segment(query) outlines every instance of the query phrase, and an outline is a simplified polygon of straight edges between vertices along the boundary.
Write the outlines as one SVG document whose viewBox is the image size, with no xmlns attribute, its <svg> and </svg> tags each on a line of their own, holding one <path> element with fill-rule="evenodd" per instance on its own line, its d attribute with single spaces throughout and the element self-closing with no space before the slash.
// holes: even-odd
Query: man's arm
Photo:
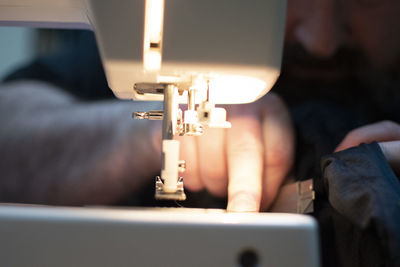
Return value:
<svg viewBox="0 0 400 267">
<path fill-rule="evenodd" d="M 111 203 L 139 188 L 146 178 L 150 177 L 160 170 L 160 152 L 152 138 L 153 129 L 160 126 L 154 122 L 130 120 L 132 111 L 139 109 L 142 104 L 122 101 L 81 102 L 50 84 L 30 81 L 20 81 L 1 85 L 0 92 L 0 201 L 74 205 Z"/>
<path fill-rule="evenodd" d="M 144 179 L 158 173 L 161 168 L 160 158 L 161 152 L 161 124 L 151 121 L 134 121 L 130 119 L 132 110 L 149 109 L 151 103 L 114 101 L 92 102 L 80 102 L 49 84 L 29 81 L 4 84 L 0 90 L 0 120 L 2 124 L 0 132 L 0 151 L 2 160 L 0 164 L 0 201 L 74 205 L 89 204 L 106 204 L 118 200 L 134 190 L 139 188 Z M 268 95 L 255 103 L 244 105 L 233 105 L 229 109 L 232 128 L 228 132 L 210 129 L 200 138 L 185 138 L 182 143 L 182 157 L 189 163 L 185 176 L 185 186 L 190 190 L 208 189 L 212 194 L 219 196 L 228 196 L 228 211 L 255 211 L 267 209 L 275 198 L 280 186 L 290 169 L 293 159 L 294 140 L 290 118 L 284 103 L 275 95 Z M 150 109 L 160 109 L 161 103 L 156 104 Z"/>
</svg>

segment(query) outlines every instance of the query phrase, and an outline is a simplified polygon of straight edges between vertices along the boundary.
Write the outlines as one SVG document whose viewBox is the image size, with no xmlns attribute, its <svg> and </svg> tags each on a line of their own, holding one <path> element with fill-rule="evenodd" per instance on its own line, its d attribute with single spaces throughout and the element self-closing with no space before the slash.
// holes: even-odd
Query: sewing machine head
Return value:
<svg viewBox="0 0 400 267">
<path fill-rule="evenodd" d="M 177 174 L 184 169 L 184 163 L 179 160 L 179 142 L 173 139 L 174 135 L 200 135 L 205 127 L 231 127 L 226 120 L 226 112 L 221 108 L 216 108 L 214 104 L 233 104 L 253 102 L 267 93 L 275 82 L 280 72 L 286 8 L 286 1 L 278 0 L 261 0 L 247 1 L 237 0 L 134 0 L 130 1 L 124 0 L 111 1 L 102 0 L 0 0 L 0 25 L 24 25 L 40 27 L 81 28 L 94 30 L 109 86 L 118 98 L 140 100 L 155 100 L 164 101 L 164 111 L 135 112 L 135 118 L 163 119 L 163 168 L 160 178 L 156 178 L 156 198 L 184 199 L 182 180 Z M 179 103 L 188 105 L 183 113 L 179 108 Z"/>
<path fill-rule="evenodd" d="M 88 10 L 99 45 L 109 84 L 116 96 L 120 98 L 131 98 L 141 100 L 162 100 L 162 95 L 147 94 L 133 89 L 133 85 L 139 83 L 165 83 L 177 85 L 179 90 L 186 91 L 191 86 L 198 87 L 203 98 L 207 97 L 206 89 L 210 88 L 210 97 L 215 104 L 232 104 L 253 102 L 269 91 L 279 75 L 282 52 L 286 5 L 285 1 L 276 0 L 270 1 L 257 0 L 247 4 L 239 0 L 199 1 L 175 0 L 119 1 L 115 2 L 92 0 L 88 2 Z M 186 103 L 186 96 L 181 96 L 180 103 Z"/>
</svg>

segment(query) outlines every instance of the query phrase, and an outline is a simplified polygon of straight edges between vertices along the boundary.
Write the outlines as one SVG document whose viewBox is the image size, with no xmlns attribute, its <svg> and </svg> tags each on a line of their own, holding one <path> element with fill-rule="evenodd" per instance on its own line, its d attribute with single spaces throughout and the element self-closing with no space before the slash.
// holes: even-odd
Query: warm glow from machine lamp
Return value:
<svg viewBox="0 0 400 267">
<path fill-rule="evenodd" d="M 148 71 L 156 71 L 160 70 L 161 66 L 162 56 L 162 42 L 163 28 L 164 6 L 164 0 L 146 0 L 145 9 L 145 19 L 144 38 L 143 59 L 144 65 L 144 69 Z"/>
</svg>

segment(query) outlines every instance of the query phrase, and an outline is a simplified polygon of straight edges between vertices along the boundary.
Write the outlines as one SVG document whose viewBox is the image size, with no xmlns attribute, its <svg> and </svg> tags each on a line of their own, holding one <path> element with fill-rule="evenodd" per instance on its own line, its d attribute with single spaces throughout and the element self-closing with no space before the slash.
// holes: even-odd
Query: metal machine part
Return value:
<svg viewBox="0 0 400 267">
<path fill-rule="evenodd" d="M 140 112 L 134 112 L 133 117 L 135 119 L 141 119 L 158 120 L 163 120 L 163 111 L 155 110 L 156 111 Z"/>
<path fill-rule="evenodd" d="M 282 186 L 277 197 L 269 211 L 282 213 L 280 212 L 291 213 L 308 214 L 313 212 L 314 208 L 315 192 L 313 188 L 313 182 L 312 178 L 307 180 L 301 181 L 296 182 L 292 181 Z"/>
<path fill-rule="evenodd" d="M 297 206 L 297 213 L 306 214 L 311 213 L 314 211 L 314 207 L 315 193 L 313 186 L 313 179 L 297 182 L 297 191 L 298 195 Z"/>
<path fill-rule="evenodd" d="M 163 94 L 164 104 L 163 111 L 134 112 L 133 118 L 138 119 L 163 120 L 162 129 L 162 163 L 161 176 L 156 176 L 155 189 L 155 199 L 180 200 L 185 200 L 186 196 L 184 192 L 183 183 L 183 177 L 178 176 L 180 172 L 184 172 L 186 166 L 184 161 L 179 160 L 179 141 L 174 140 L 174 136 L 179 135 L 198 136 L 202 134 L 205 127 L 215 127 L 228 128 L 232 125 L 226 121 L 226 111 L 222 108 L 215 108 L 214 104 L 210 102 L 209 95 L 210 86 L 199 86 L 198 84 L 208 85 L 205 83 L 197 83 L 197 86 L 188 86 L 189 83 L 184 83 L 184 85 L 163 83 L 157 84 L 142 83 L 134 85 L 134 90 L 141 94 Z M 182 113 L 178 103 L 178 96 L 187 95 L 187 109 Z M 196 105 L 197 101 L 201 103 L 196 110 Z"/>
<path fill-rule="evenodd" d="M 183 181 L 183 177 L 179 177 L 176 186 L 176 190 L 172 192 L 166 192 L 164 189 L 164 183 L 160 176 L 156 176 L 155 187 L 155 198 L 161 200 L 171 200 L 182 201 L 186 200 L 186 195 L 184 192 Z"/>
</svg>

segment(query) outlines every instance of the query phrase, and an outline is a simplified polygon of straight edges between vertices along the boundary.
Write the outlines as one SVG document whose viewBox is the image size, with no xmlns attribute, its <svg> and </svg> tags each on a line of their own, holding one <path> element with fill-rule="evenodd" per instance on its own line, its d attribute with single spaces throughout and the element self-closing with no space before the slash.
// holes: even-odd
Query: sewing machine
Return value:
<svg viewBox="0 0 400 267">
<path fill-rule="evenodd" d="M 92 29 L 95 33 L 109 86 L 117 97 L 124 99 L 164 101 L 164 110 L 158 111 L 136 112 L 134 118 L 163 120 L 162 164 L 161 177 L 156 178 L 156 198 L 184 200 L 183 179 L 178 175 L 185 170 L 185 162 L 179 158 L 179 142 L 173 138 L 177 135 L 201 135 L 206 128 L 213 127 L 230 128 L 230 123 L 226 121 L 225 109 L 216 107 L 215 104 L 233 104 L 253 102 L 269 91 L 279 75 L 282 51 L 286 2 L 281 0 L 267 1 L 254 1 L 250 4 L 232 0 L 178 1 L 150 0 L 144 1 L 61 0 L 1 0 L 0 20 L 2 25 L 18 25 L 40 27 Z M 187 104 L 187 109 L 183 111 L 179 108 L 179 104 Z"/>
<path fill-rule="evenodd" d="M 185 163 L 179 157 L 179 142 L 173 138 L 177 135 L 200 135 L 210 127 L 230 128 L 230 123 L 226 119 L 226 111 L 215 104 L 235 104 L 253 102 L 268 92 L 279 76 L 283 43 L 286 3 L 281 0 L 256 0 L 247 2 L 239 0 L 112 0 L 0 0 L 0 25 L 59 28 L 92 29 L 95 34 L 109 86 L 118 98 L 148 101 L 164 101 L 163 110 L 134 112 L 135 119 L 163 120 L 162 145 L 162 168 L 160 177 L 156 177 L 156 199 L 185 200 L 183 178 L 178 174 L 185 170 Z M 201 249 L 209 257 L 198 262 L 198 266 L 211 265 L 219 266 L 228 265 L 252 266 L 245 262 L 271 266 L 318 266 L 318 253 L 315 221 L 309 217 L 297 215 L 262 214 L 230 214 L 213 211 L 142 210 L 124 211 L 105 209 L 70 209 L 34 207 L 0 207 L 0 234 L 9 242 L 7 229 L 24 233 L 39 242 L 40 237 L 31 233 L 42 232 L 49 243 L 54 244 L 82 232 L 89 241 L 85 245 L 96 246 L 102 254 L 107 249 L 114 263 L 122 263 L 129 253 L 126 249 L 132 247 L 137 252 L 135 265 L 158 263 L 177 266 L 186 264 L 173 259 L 197 254 Z M 209 248 L 188 245 L 191 240 L 198 240 L 201 244 L 217 242 L 224 239 L 231 240 L 222 244 L 228 249 L 214 254 Z M 125 239 L 120 245 L 103 235 L 97 236 L 102 231 L 114 231 L 120 238 L 133 231 L 138 238 Z M 23 254 L 42 266 L 54 264 L 55 257 L 50 255 L 47 261 L 32 255 L 33 246 L 27 246 Z M 96 256 L 85 250 L 89 254 L 78 259 L 94 257 L 95 261 L 83 261 L 85 265 L 105 265 L 104 255 Z M 72 247 L 45 245 L 46 249 L 55 255 Z M 54 238 L 52 230 L 47 227 L 53 223 L 62 228 L 58 233 L 64 238 Z M 28 263 L 9 256 L 8 262 L 23 265 Z M 5 243 L 0 242 L 1 251 L 7 251 Z M 158 244 L 162 246 L 150 253 L 152 246 Z M 172 255 L 163 251 L 169 244 Z M 162 260 L 153 260 L 152 255 L 162 257 Z M 235 255 L 240 252 L 239 261 L 235 261 Z M 71 260 L 72 265 L 83 263 Z M 14 240 L 23 241 L 20 235 Z M 285 252 L 291 253 L 292 258 L 286 256 Z M 113 246 L 117 246 L 122 252 L 118 252 Z M 91 225 L 98 230 L 90 230 Z M 182 105 L 188 106 L 182 111 Z M 109 244 L 101 245 L 106 240 Z"/>
</svg>

